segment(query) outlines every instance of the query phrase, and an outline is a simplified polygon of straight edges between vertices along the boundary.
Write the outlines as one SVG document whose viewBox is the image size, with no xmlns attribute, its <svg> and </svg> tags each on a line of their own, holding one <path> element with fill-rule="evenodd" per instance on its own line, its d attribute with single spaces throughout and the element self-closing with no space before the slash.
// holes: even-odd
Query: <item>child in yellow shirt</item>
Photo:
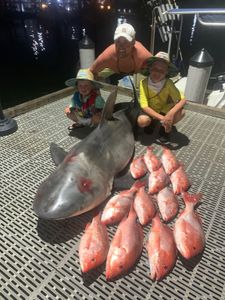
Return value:
<svg viewBox="0 0 225 300">
<path fill-rule="evenodd" d="M 169 138 L 169 135 L 172 129 L 172 125 L 175 124 L 184 117 L 184 112 L 183 108 L 186 102 L 170 78 L 176 76 L 178 72 L 175 66 L 170 62 L 168 53 L 163 52 L 159 52 L 147 60 L 148 69 L 147 73 L 148 77 L 144 79 L 140 82 L 140 95 L 139 102 L 142 111 L 138 118 L 137 122 L 139 127 L 144 128 L 148 128 L 154 119 L 155 119 L 160 121 L 161 125 L 159 132 L 160 136 L 160 142 L 167 142 Z"/>
</svg>

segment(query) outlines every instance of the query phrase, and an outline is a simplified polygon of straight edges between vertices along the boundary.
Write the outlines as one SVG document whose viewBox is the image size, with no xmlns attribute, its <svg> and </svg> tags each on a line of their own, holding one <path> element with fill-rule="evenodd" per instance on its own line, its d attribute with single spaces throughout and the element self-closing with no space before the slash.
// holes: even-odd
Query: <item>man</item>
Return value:
<svg viewBox="0 0 225 300">
<path fill-rule="evenodd" d="M 112 84 L 117 84 L 118 80 L 129 74 L 134 74 L 139 72 L 145 68 L 145 64 L 148 58 L 150 58 L 152 55 L 141 43 L 135 40 L 135 35 L 136 33 L 132 25 L 127 23 L 123 23 L 118 26 L 115 31 L 114 38 L 114 43 L 105 49 L 97 58 L 89 69 L 95 76 L 95 78 L 102 77 L 108 77 L 103 74 L 109 74 L 108 81 Z"/>
</svg>

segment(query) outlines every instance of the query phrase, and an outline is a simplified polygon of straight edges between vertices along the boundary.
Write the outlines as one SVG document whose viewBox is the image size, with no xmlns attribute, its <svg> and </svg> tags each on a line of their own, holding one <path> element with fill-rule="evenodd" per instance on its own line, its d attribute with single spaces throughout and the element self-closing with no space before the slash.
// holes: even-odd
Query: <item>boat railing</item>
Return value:
<svg viewBox="0 0 225 300">
<path fill-rule="evenodd" d="M 175 8 L 163 11 L 160 6 L 157 6 L 152 9 L 151 41 L 150 50 L 154 55 L 155 45 L 155 35 L 156 27 L 160 27 L 159 31 L 163 42 L 168 42 L 168 52 L 171 57 L 171 48 L 172 40 L 174 33 L 176 36 L 177 44 L 176 51 L 174 59 L 177 60 L 179 55 L 181 55 L 180 46 L 183 22 L 183 15 L 194 15 L 199 23 L 204 26 L 218 27 L 219 26 L 225 26 L 225 8 L 185 8 L 183 9 L 179 8 Z M 175 28 L 174 23 L 175 19 L 179 21 L 178 29 Z M 162 39 L 162 32 L 165 35 Z"/>
</svg>

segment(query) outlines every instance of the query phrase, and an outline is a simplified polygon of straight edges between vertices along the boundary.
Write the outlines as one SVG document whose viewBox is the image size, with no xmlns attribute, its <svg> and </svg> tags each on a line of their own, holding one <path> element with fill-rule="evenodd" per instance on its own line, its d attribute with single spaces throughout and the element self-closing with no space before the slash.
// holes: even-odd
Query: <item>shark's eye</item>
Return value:
<svg viewBox="0 0 225 300">
<path fill-rule="evenodd" d="M 92 181 L 89 179 L 85 178 L 81 178 L 80 181 L 79 188 L 80 192 L 84 193 L 85 192 L 90 192 L 90 191 L 92 187 Z"/>
</svg>

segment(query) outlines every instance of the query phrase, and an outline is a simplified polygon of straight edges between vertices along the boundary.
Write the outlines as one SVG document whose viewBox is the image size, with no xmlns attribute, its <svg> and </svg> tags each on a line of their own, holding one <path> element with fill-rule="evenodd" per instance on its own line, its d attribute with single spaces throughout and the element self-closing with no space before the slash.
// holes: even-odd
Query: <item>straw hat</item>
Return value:
<svg viewBox="0 0 225 300">
<path fill-rule="evenodd" d="M 77 74 L 76 78 L 71 78 L 65 81 L 65 85 L 66 85 L 70 87 L 76 87 L 77 85 L 77 81 L 80 80 L 87 80 L 91 81 L 96 88 L 102 88 L 102 86 L 99 82 L 94 80 L 94 76 L 92 72 L 88 69 L 80 69 Z"/>
<path fill-rule="evenodd" d="M 167 63 L 168 65 L 168 70 L 167 77 L 172 78 L 170 77 L 175 77 L 178 73 L 179 72 L 175 65 L 172 63 L 170 61 L 168 53 L 160 51 L 154 56 L 150 57 L 147 61 L 148 70 L 146 70 L 144 71 L 144 75 L 148 76 L 149 74 L 149 68 L 154 62 L 159 61 L 163 61 Z"/>
</svg>

